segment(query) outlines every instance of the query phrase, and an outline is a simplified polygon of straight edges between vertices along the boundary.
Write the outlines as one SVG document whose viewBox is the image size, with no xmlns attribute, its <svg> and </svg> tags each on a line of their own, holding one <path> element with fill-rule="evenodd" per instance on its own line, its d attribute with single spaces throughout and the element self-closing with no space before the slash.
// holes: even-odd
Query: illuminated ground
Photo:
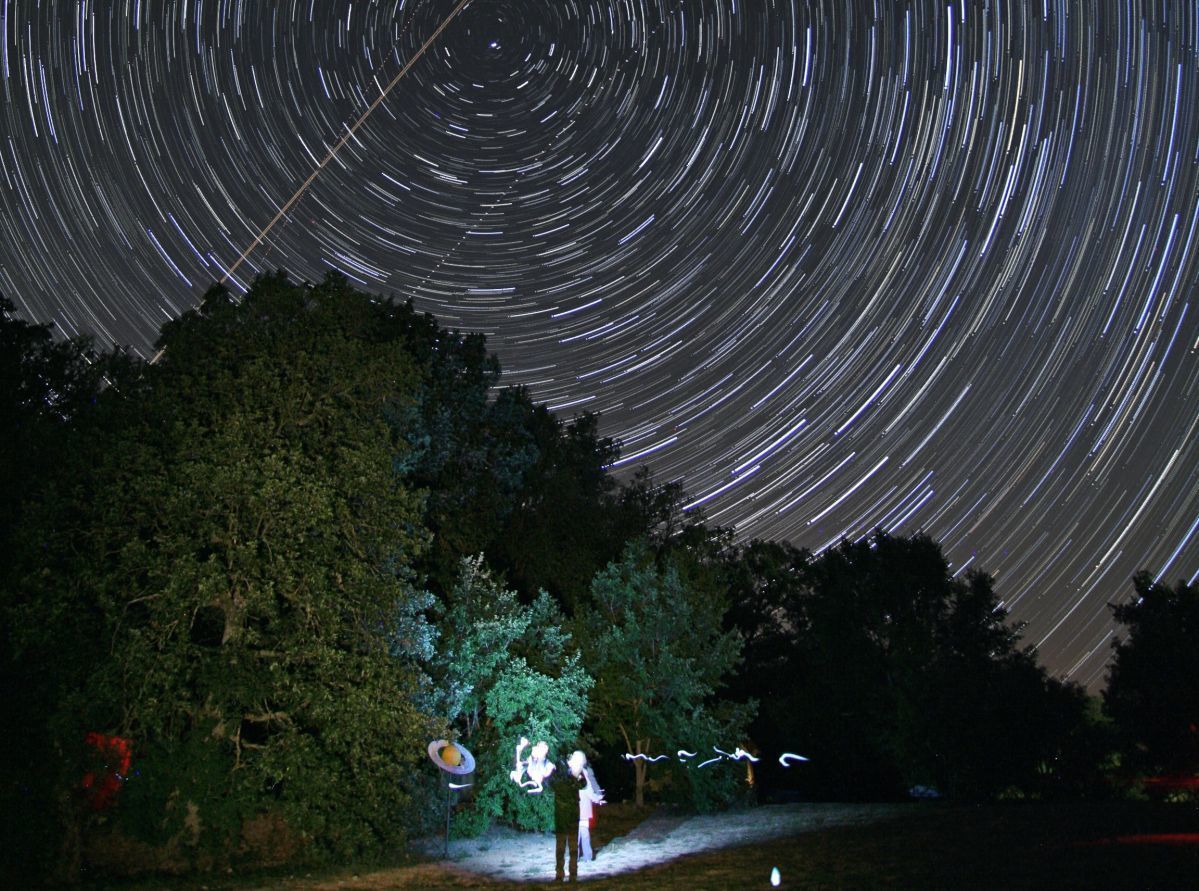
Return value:
<svg viewBox="0 0 1199 891">
<path fill-rule="evenodd" d="M 655 816 L 640 823 L 627 834 L 608 839 L 600 826 L 596 833 L 600 843 L 594 862 L 580 863 L 579 876 L 581 880 L 605 878 L 630 873 L 696 853 L 756 843 L 841 826 L 862 825 L 890 819 L 911 809 L 910 805 L 876 804 L 833 804 L 822 803 L 766 806 L 750 810 L 716 815 L 685 817 Z M 548 882 L 554 879 L 553 856 L 554 836 L 495 829 L 479 838 L 450 842 L 449 862 L 458 869 L 486 877 L 514 882 Z M 441 855 L 442 843 L 433 841 L 426 850 L 433 855 Z M 601 808 L 600 821 L 606 819 Z"/>
<path fill-rule="evenodd" d="M 983 889 L 1146 888 L 1191 888 L 1199 871 L 1199 807 L 1196 802 L 1181 804 L 1097 800 L 1069 802 L 1017 802 L 979 805 L 927 802 L 890 805 L 858 804 L 798 804 L 702 818 L 648 817 L 619 804 L 608 808 L 598 833 L 601 843 L 596 863 L 584 864 L 579 878 L 593 891 L 717 891 L 770 888 L 770 869 L 779 868 L 782 889 Z M 446 861 L 435 839 L 428 842 L 435 856 L 403 855 L 389 867 L 312 870 L 282 868 L 250 875 L 214 874 L 90 884 L 84 891 L 388 891 L 448 888 L 543 888 L 552 881 L 553 837 L 496 830 L 477 840 L 455 842 Z"/>
<path fill-rule="evenodd" d="M 641 823 L 609 818 L 609 830 L 595 863 L 583 865 L 579 878 L 595 891 L 719 891 L 770 888 L 770 869 L 779 867 L 782 889 L 891 888 L 950 889 L 1189 888 L 1199 872 L 1199 808 L 1194 804 L 1156 805 L 1145 802 L 1086 801 L 1082 802 L 967 805 L 930 802 L 893 805 L 861 804 L 802 804 L 692 819 L 655 816 Z M 299 891 L 386 891 L 421 888 L 533 888 L 552 882 L 552 837 L 500 832 L 451 846 L 451 859 L 392 869 L 257 886 Z"/>
</svg>

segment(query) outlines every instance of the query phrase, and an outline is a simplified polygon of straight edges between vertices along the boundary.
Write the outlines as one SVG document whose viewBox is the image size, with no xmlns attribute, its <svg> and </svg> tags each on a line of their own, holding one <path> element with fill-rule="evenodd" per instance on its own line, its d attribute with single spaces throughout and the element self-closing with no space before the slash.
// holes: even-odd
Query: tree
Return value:
<svg viewBox="0 0 1199 891">
<path fill-rule="evenodd" d="M 976 571 L 954 579 L 938 545 L 925 536 L 895 537 L 880 532 L 859 542 L 844 542 L 814 558 L 795 551 L 750 568 L 750 576 L 770 582 L 776 593 L 771 602 L 793 634 L 791 647 L 773 647 L 767 634 L 752 652 L 774 676 L 788 679 L 759 728 L 782 744 L 813 759 L 802 775 L 809 793 L 840 797 L 900 796 L 913 785 L 933 786 L 952 797 L 985 799 L 1014 786 L 1031 791 L 1051 785 L 1048 778 L 1086 725 L 1082 690 L 1048 678 L 1030 649 L 1019 650 L 1019 629 L 1008 624 L 989 575 Z M 749 553 L 758 560 L 761 547 Z"/>
<path fill-rule="evenodd" d="M 617 485 L 607 469 L 620 453 L 613 440 L 598 435 L 598 417 L 587 413 L 569 422 L 560 422 L 541 406 L 526 416 L 537 458 L 528 471 L 519 498 L 519 509 L 512 513 L 487 550 L 489 557 L 527 598 L 539 589 L 545 589 L 570 613 L 585 595 L 593 574 L 619 553 L 628 530 L 622 526 Z"/>
<path fill-rule="evenodd" d="M 403 305 L 405 349 L 417 365 L 418 381 L 413 400 L 397 411 L 392 420 L 409 448 L 399 468 L 409 486 L 427 491 L 424 523 L 432 532 L 430 547 L 420 562 L 420 570 L 435 591 L 446 592 L 455 582 L 461 555 L 479 553 L 491 545 L 518 504 L 541 450 L 535 433 L 540 412 L 523 388 L 495 389 L 501 376 L 497 358 L 487 353 L 483 337 L 442 330 L 431 316 L 414 313 L 410 303 Z"/>
<path fill-rule="evenodd" d="M 906 693 L 898 727 L 896 749 L 905 779 L 934 786 L 958 798 L 990 798 L 1003 793 L 1029 797 L 1082 792 L 1099 756 L 1084 689 L 1050 677 L 1037 662 L 1032 648 L 1019 649 L 1019 629 L 1008 625 L 988 574 L 972 571 L 952 586 L 950 610 L 939 630 L 934 656 L 919 675 L 920 683 Z"/>
<path fill-rule="evenodd" d="M 221 289 L 210 290 L 202 307 L 163 328 L 163 361 L 103 394 L 95 422 L 22 531 L 18 577 L 4 603 L 22 664 L 51 667 L 57 679 L 49 724 L 59 757 L 69 766 L 87 730 L 131 738 L 139 776 L 128 783 L 118 809 L 125 827 L 154 842 L 181 838 L 202 864 L 234 856 L 244 823 L 265 812 L 282 819 L 310 856 L 353 856 L 381 850 L 400 839 L 413 811 L 409 797 L 432 723 L 416 710 L 414 673 L 393 655 L 388 629 L 417 626 L 408 619 L 424 605 L 410 567 L 427 546 L 422 494 L 403 485 L 395 469 L 410 449 L 395 424 L 420 388 L 419 365 L 406 350 L 406 310 L 356 293 L 334 274 L 315 287 L 294 285 L 282 274 L 260 278 L 240 302 Z"/>
<path fill-rule="evenodd" d="M 735 749 L 741 741 L 751 707 L 718 701 L 714 697 L 737 662 L 741 645 L 737 634 L 723 630 L 724 598 L 685 584 L 674 559 L 659 567 L 644 540 L 627 545 L 619 562 L 611 563 L 592 580 L 590 604 L 581 611 L 576 624 L 587 670 L 596 678 L 591 715 L 596 732 L 605 742 L 622 744 L 628 756 L 674 754 L 678 748 L 708 752 L 714 744 Z M 693 770 L 684 772 L 695 803 L 702 806 L 729 792 L 729 788 L 714 788 L 712 778 L 721 775 Z M 643 805 L 649 762 L 633 757 L 636 805 Z"/>
<path fill-rule="evenodd" d="M 527 603 L 544 589 L 569 612 L 584 594 L 593 574 L 618 554 L 625 541 L 646 531 L 656 520 L 662 489 L 645 485 L 643 476 L 622 491 L 608 470 L 619 454 L 617 443 L 599 434 L 598 417 L 589 413 L 564 422 L 534 402 L 524 388 L 500 388 L 500 362 L 486 351 L 483 337 L 443 331 L 429 316 L 417 316 L 406 304 L 408 348 L 418 362 L 420 383 L 413 402 L 395 421 L 410 448 L 400 470 L 409 485 L 427 491 L 425 524 L 433 533 L 429 549 L 419 565 L 433 591 L 443 594 L 454 585 L 462 555 L 483 553 Z"/>
<path fill-rule="evenodd" d="M 1104 696 L 1104 709 L 1115 725 L 1126 765 L 1132 770 L 1152 774 L 1199 774 L 1199 588 L 1181 580 L 1173 587 L 1153 581 L 1149 573 L 1139 573 L 1133 578 L 1136 600 L 1111 606 L 1115 619 L 1126 627 L 1127 638 L 1114 641 L 1114 655 Z"/>
<path fill-rule="evenodd" d="M 783 542 L 755 540 L 726 554 L 724 564 L 730 607 L 725 619 L 726 627 L 737 630 L 743 641 L 742 658 L 729 684 L 728 695 L 736 701 L 756 700 L 760 705 L 748 733 L 761 751 L 780 753 L 793 750 L 799 744 L 794 734 L 795 716 L 791 697 L 797 683 L 798 651 L 802 637 L 810 632 L 803 599 L 810 594 L 808 572 L 810 553 Z M 806 768 L 783 768 L 775 758 L 767 758 L 755 766 L 755 785 L 768 796 L 778 789 L 795 786 L 806 778 Z M 810 715 L 799 720 L 812 720 Z"/>
<path fill-rule="evenodd" d="M 704 519 L 700 509 L 687 513 L 684 509 L 689 497 L 678 481 L 659 483 L 648 466 L 642 465 L 627 482 L 622 485 L 619 494 L 619 513 L 617 536 L 622 545 L 643 535 L 651 547 L 658 551 L 671 547 L 683 532 L 693 527 L 701 529 Z"/>
<path fill-rule="evenodd" d="M 68 434 L 72 418 L 92 405 L 106 373 L 114 373 L 121 359 L 120 354 L 98 354 L 88 339 L 54 340 L 52 325 L 31 324 L 16 317 L 14 304 L 0 296 L 0 541 L 4 538 L 19 518 L 21 501 L 33 494 L 35 486 L 54 465 L 63 437 Z"/>
<path fill-rule="evenodd" d="M 0 871 L 32 876 L 42 867 L 41 852 L 50 858 L 61 831 L 53 801 L 41 792 L 62 780 L 57 766 L 42 755 L 52 746 L 44 723 L 45 707 L 57 697 L 57 688 L 48 674 L 13 658 L 17 642 L 9 617 L 3 610 L 15 565 L 15 540 L 28 503 L 37 499 L 66 459 L 92 412 L 104 378 L 117 380 L 129 372 L 130 362 L 120 353 L 98 354 L 87 339 L 55 340 L 51 325 L 30 324 L 16 317 L 14 304 L 0 296 L 0 554 L 0 665 L 0 699 L 5 705 L 5 719 L 12 731 L 9 768 L 0 784 L 0 808 L 4 837 L 9 841 L 0 855 Z M 70 661 L 70 654 L 59 653 L 57 661 Z"/>
<path fill-rule="evenodd" d="M 571 636 L 562 629 L 563 617 L 552 599 L 544 591 L 528 606 L 496 581 L 480 556 L 461 559 L 458 579 L 439 607 L 437 654 L 432 664 L 427 709 L 446 716 L 476 758 L 473 800 L 455 823 L 458 832 L 470 835 L 483 831 L 493 819 L 500 818 L 522 829 L 547 830 L 554 824 L 550 796 L 531 795 L 508 779 L 520 737 L 548 742 L 552 756 L 575 742 L 587 709 L 592 680 L 582 668 L 578 652 L 571 649 Z"/>
</svg>

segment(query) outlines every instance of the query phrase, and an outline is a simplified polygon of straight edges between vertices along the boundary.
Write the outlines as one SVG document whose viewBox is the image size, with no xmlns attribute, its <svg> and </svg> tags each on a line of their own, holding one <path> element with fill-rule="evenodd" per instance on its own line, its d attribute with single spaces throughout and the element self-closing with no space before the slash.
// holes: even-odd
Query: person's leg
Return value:
<svg viewBox="0 0 1199 891">
<path fill-rule="evenodd" d="M 564 879 L 566 874 L 565 871 L 568 855 L 569 857 L 568 849 L 572 846 L 569 832 L 556 831 L 555 836 L 555 878 L 560 881 Z"/>
<path fill-rule="evenodd" d="M 585 863 L 594 860 L 590 837 L 590 827 L 588 821 L 580 821 L 578 835 L 578 844 L 580 856 Z"/>
<path fill-rule="evenodd" d="M 566 836 L 569 849 L 570 862 L 569 867 L 569 877 L 572 882 L 577 879 L 578 869 L 578 848 L 574 839 L 570 839 L 569 832 Z"/>
</svg>

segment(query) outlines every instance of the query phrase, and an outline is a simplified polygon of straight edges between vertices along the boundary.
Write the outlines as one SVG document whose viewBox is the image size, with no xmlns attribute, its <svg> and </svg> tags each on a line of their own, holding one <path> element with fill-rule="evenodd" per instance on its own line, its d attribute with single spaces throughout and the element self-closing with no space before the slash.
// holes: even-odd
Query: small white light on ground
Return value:
<svg viewBox="0 0 1199 891">
<path fill-rule="evenodd" d="M 772 887 L 779 887 L 781 883 L 781 876 L 778 868 L 774 867 L 771 873 L 770 880 Z"/>
</svg>

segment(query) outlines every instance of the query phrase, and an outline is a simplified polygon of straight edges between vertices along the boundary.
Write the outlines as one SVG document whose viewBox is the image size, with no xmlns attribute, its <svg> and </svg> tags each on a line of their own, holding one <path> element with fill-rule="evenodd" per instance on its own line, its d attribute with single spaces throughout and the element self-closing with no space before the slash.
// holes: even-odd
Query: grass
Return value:
<svg viewBox="0 0 1199 891">
<path fill-rule="evenodd" d="M 1018 803 L 971 806 L 921 803 L 913 805 L 910 816 L 868 826 L 832 828 L 781 839 L 683 857 L 634 872 L 583 883 L 595 891 L 651 889 L 669 891 L 702 891 L 706 889 L 769 888 L 771 867 L 779 868 L 783 888 L 852 889 L 1173 888 L 1194 887 L 1199 871 L 1199 807 L 1138 802 L 1075 802 L 1071 803 Z M 333 889 L 470 888 L 508 889 L 532 886 L 501 882 L 436 861 L 406 856 L 383 868 L 347 868 L 319 871 L 276 870 L 237 877 L 211 876 L 182 880 L 126 882 L 92 886 L 132 891 L 165 888 L 212 891 L 277 888 L 292 891 L 329 891 Z M 602 858 L 602 845 L 635 829 L 647 812 L 612 805 L 597 828 L 595 841 Z"/>
<path fill-rule="evenodd" d="M 697 855 L 590 885 L 596 889 L 664 889 L 670 891 L 735 888 L 768 888 L 771 867 L 778 867 L 784 888 L 825 889 L 916 888 L 920 889 L 1103 888 L 1174 889 L 1193 886 L 1199 873 L 1199 810 L 1194 807 L 1132 803 L 1029 804 L 970 806 L 924 805 L 910 817 L 866 827 L 836 828 L 758 844 Z"/>
</svg>

